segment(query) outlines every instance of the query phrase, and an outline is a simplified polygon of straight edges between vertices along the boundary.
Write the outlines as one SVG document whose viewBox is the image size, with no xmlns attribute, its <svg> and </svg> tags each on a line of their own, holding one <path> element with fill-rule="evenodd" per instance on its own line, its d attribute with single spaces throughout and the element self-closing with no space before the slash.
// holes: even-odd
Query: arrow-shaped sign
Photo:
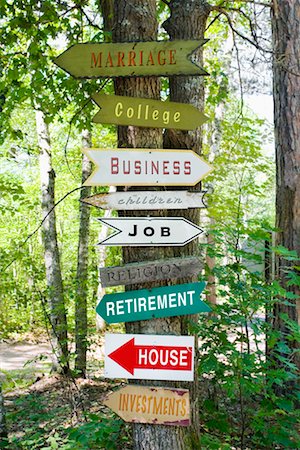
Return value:
<svg viewBox="0 0 300 450">
<path fill-rule="evenodd" d="M 190 426 L 190 410 L 189 391 L 186 389 L 175 389 L 155 386 L 151 387 L 130 385 L 127 385 L 107 395 L 103 402 L 107 406 L 113 410 L 117 414 L 126 422 L 159 424 L 181 426 Z"/>
<path fill-rule="evenodd" d="M 95 94 L 91 97 L 101 109 L 93 118 L 93 122 L 100 123 L 104 123 L 122 125 L 131 125 L 143 127 L 170 128 L 184 130 L 192 130 L 201 125 L 208 119 L 205 115 L 192 105 L 173 102 L 164 102 L 156 100 L 101 94 Z"/>
<path fill-rule="evenodd" d="M 197 282 L 149 289 L 136 290 L 111 294 L 105 294 L 97 306 L 96 311 L 107 323 L 115 323 L 144 320 L 158 318 L 200 313 L 201 312 L 210 312 L 211 308 L 200 299 L 200 295 L 205 287 L 206 282 Z"/>
<path fill-rule="evenodd" d="M 127 76 L 149 76 L 153 75 L 158 76 L 181 75 L 209 75 L 206 71 L 197 65 L 190 57 L 196 50 L 208 41 L 204 39 L 202 40 L 185 40 L 140 42 L 122 43 L 82 43 L 73 45 L 54 60 L 57 65 L 76 78 L 120 77 Z"/>
<path fill-rule="evenodd" d="M 105 376 L 109 378 L 135 378 L 154 379 L 183 380 L 192 381 L 193 377 L 194 349 L 194 336 L 172 336 L 166 335 L 162 336 L 144 335 L 130 335 L 106 334 L 105 339 Z"/>
<path fill-rule="evenodd" d="M 125 149 L 82 149 L 88 158 L 95 163 L 96 167 L 91 176 L 85 181 L 84 185 L 91 186 L 155 186 L 193 186 L 199 182 L 207 174 L 212 171 L 212 167 L 191 150 L 173 150 L 151 149 Z"/>
<path fill-rule="evenodd" d="M 97 218 L 100 222 L 118 231 L 99 243 L 98 245 L 125 246 L 181 246 L 185 245 L 204 232 L 202 229 L 185 218 L 181 217 L 127 217 L 117 218 Z"/>
<path fill-rule="evenodd" d="M 103 209 L 124 210 L 146 210 L 169 209 L 205 208 L 207 207 L 204 201 L 204 197 L 207 191 L 198 192 L 178 191 L 127 191 L 125 192 L 114 192 L 106 194 L 97 194 L 80 200 L 86 203 Z"/>
</svg>

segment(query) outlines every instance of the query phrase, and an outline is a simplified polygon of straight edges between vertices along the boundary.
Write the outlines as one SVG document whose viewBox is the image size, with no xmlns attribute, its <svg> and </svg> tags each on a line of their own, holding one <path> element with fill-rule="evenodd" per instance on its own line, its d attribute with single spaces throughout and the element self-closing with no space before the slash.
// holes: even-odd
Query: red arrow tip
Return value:
<svg viewBox="0 0 300 450">
<path fill-rule="evenodd" d="M 120 347 L 118 348 L 108 355 L 110 358 L 126 370 L 131 374 L 134 375 L 134 371 L 136 364 L 136 356 L 134 338 L 133 338 L 127 342 Z"/>
</svg>

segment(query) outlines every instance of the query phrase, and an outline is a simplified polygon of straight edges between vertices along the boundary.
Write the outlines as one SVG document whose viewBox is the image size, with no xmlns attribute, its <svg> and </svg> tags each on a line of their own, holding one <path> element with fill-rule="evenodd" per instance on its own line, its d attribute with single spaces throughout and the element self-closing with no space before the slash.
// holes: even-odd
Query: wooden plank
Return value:
<svg viewBox="0 0 300 450">
<path fill-rule="evenodd" d="M 176 279 L 199 274 L 203 268 L 203 264 L 197 257 L 188 257 L 184 258 L 174 258 L 149 262 L 134 263 L 121 266 L 116 266 L 104 268 L 100 268 L 100 275 L 101 283 L 103 287 L 123 285 L 129 285 L 137 283 L 149 282 L 161 280 L 167 280 Z"/>
<path fill-rule="evenodd" d="M 150 289 L 143 289 L 109 294 L 105 294 L 96 307 L 96 312 L 108 323 L 117 323 L 150 320 L 155 318 L 170 317 L 192 314 L 207 313 L 211 311 L 210 307 L 199 298 L 205 287 L 206 282 L 193 282 L 195 283 L 175 284 L 177 285 L 155 287 Z"/>
<path fill-rule="evenodd" d="M 207 42 L 206 38 L 201 40 L 185 40 L 140 42 L 122 43 L 82 43 L 73 45 L 54 60 L 57 65 L 76 78 L 120 77 L 127 76 L 158 76 L 181 75 L 208 75 L 206 71 L 191 60 L 191 56 L 196 50 Z"/>
<path fill-rule="evenodd" d="M 203 231 L 200 227 L 183 217 L 119 217 L 121 218 L 99 218 L 98 221 L 114 229 L 115 233 L 110 235 L 104 240 L 98 243 L 98 245 L 123 246 L 182 246 L 186 244 L 199 236 Z"/>
<path fill-rule="evenodd" d="M 145 149 L 139 148 L 123 149 L 87 149 L 82 150 L 90 160 L 94 162 L 96 166 L 91 176 L 85 181 L 84 185 L 91 186 L 194 186 L 214 169 L 197 154 L 191 150 L 155 149 Z"/>
<path fill-rule="evenodd" d="M 80 200 L 90 205 L 106 210 L 146 210 L 169 209 L 205 208 L 208 206 L 204 203 L 204 197 L 207 191 L 196 192 L 180 191 L 128 191 L 124 192 L 114 192 L 106 194 L 97 194 Z"/>
<path fill-rule="evenodd" d="M 98 123 L 122 125 L 131 125 L 143 127 L 169 128 L 185 130 L 192 130 L 201 125 L 208 119 L 204 114 L 192 105 L 168 101 L 164 102 L 156 100 L 101 94 L 95 94 L 91 97 L 101 109 L 93 118 L 93 122 Z"/>
<path fill-rule="evenodd" d="M 160 335 L 124 334 L 111 334 L 105 333 L 105 357 L 104 376 L 108 378 L 119 378 L 157 380 L 188 381 L 193 381 L 194 363 L 194 346 L 195 340 L 194 336 Z"/>
<path fill-rule="evenodd" d="M 189 391 L 186 389 L 164 388 L 160 387 L 149 387 L 138 385 L 128 385 L 118 389 L 107 395 L 103 402 L 107 406 L 126 422 L 157 424 L 180 426 L 190 426 L 190 408 Z"/>
</svg>

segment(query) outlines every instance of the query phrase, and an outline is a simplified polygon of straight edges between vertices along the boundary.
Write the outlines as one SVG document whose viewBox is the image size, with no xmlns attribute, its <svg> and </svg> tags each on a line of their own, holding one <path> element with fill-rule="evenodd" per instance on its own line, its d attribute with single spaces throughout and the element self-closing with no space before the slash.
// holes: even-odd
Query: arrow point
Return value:
<svg viewBox="0 0 300 450">
<path fill-rule="evenodd" d="M 135 360 L 135 347 L 134 338 L 133 338 L 127 342 L 120 347 L 118 348 L 108 355 L 111 359 L 122 367 L 126 370 L 132 375 L 134 375 L 134 370 L 136 361 Z"/>
</svg>

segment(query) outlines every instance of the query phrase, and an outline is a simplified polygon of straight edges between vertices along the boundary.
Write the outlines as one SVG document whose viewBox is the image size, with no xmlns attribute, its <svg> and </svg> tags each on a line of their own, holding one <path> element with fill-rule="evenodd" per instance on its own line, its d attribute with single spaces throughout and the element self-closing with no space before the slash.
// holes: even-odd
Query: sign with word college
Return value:
<svg viewBox="0 0 300 450">
<path fill-rule="evenodd" d="M 175 258 L 160 260 L 143 262 L 128 264 L 121 266 L 104 267 L 99 269 L 101 282 L 102 287 L 124 285 L 129 285 L 137 283 L 149 282 L 161 280 L 167 280 L 186 277 L 199 274 L 203 267 L 203 263 L 196 257 L 185 257 L 183 258 Z"/>
<path fill-rule="evenodd" d="M 103 402 L 107 406 L 126 422 L 143 423 L 158 424 L 180 426 L 190 426 L 190 408 L 189 391 L 185 389 L 176 389 L 170 388 L 137 386 L 133 385 L 127 385 L 107 395 Z"/>
<path fill-rule="evenodd" d="M 145 379 L 160 380 L 187 381 L 193 381 L 194 361 L 194 336 L 155 335 L 109 334 L 105 334 L 105 358 L 104 377 L 111 378 Z"/>
<path fill-rule="evenodd" d="M 169 286 L 129 291 L 119 293 L 105 294 L 97 306 L 96 311 L 107 323 L 115 323 L 153 319 L 158 318 L 200 313 L 211 311 L 210 307 L 200 300 L 200 295 L 205 287 L 205 282 L 191 283 Z"/>
<path fill-rule="evenodd" d="M 97 244 L 99 245 L 124 246 L 181 246 L 185 245 L 200 235 L 203 231 L 200 227 L 182 217 L 126 217 L 118 218 L 115 217 L 111 218 L 99 218 L 98 221 L 116 230 L 115 234 L 112 234 L 102 241 Z"/>
<path fill-rule="evenodd" d="M 84 185 L 89 186 L 172 186 L 193 186 L 199 182 L 205 176 L 212 171 L 212 167 L 197 154 L 191 150 L 134 149 L 83 149 L 83 151 L 91 161 L 95 163 L 96 167 L 90 177 L 85 181 Z"/>
<path fill-rule="evenodd" d="M 77 78 L 119 77 L 128 76 L 148 76 L 155 75 L 159 76 L 178 75 L 182 74 L 187 75 L 208 75 L 205 70 L 192 61 L 191 55 L 200 47 L 208 41 L 204 39 L 202 40 L 185 40 L 140 42 L 122 43 L 82 43 L 73 45 L 54 60 L 57 65 L 73 76 Z"/>
<path fill-rule="evenodd" d="M 166 101 L 164 102 L 157 100 L 121 96 L 101 94 L 95 94 L 91 97 L 101 109 L 94 117 L 93 121 L 97 123 L 104 123 L 122 125 L 131 125 L 143 127 L 169 128 L 185 130 L 192 130 L 203 124 L 207 117 L 194 106 L 187 104 Z"/>
<path fill-rule="evenodd" d="M 106 194 L 97 194 L 80 200 L 86 203 L 103 209 L 124 210 L 146 210 L 169 209 L 205 208 L 207 207 L 204 201 L 204 197 L 207 191 L 198 192 L 178 191 L 128 191 L 124 192 L 114 192 Z"/>
</svg>

